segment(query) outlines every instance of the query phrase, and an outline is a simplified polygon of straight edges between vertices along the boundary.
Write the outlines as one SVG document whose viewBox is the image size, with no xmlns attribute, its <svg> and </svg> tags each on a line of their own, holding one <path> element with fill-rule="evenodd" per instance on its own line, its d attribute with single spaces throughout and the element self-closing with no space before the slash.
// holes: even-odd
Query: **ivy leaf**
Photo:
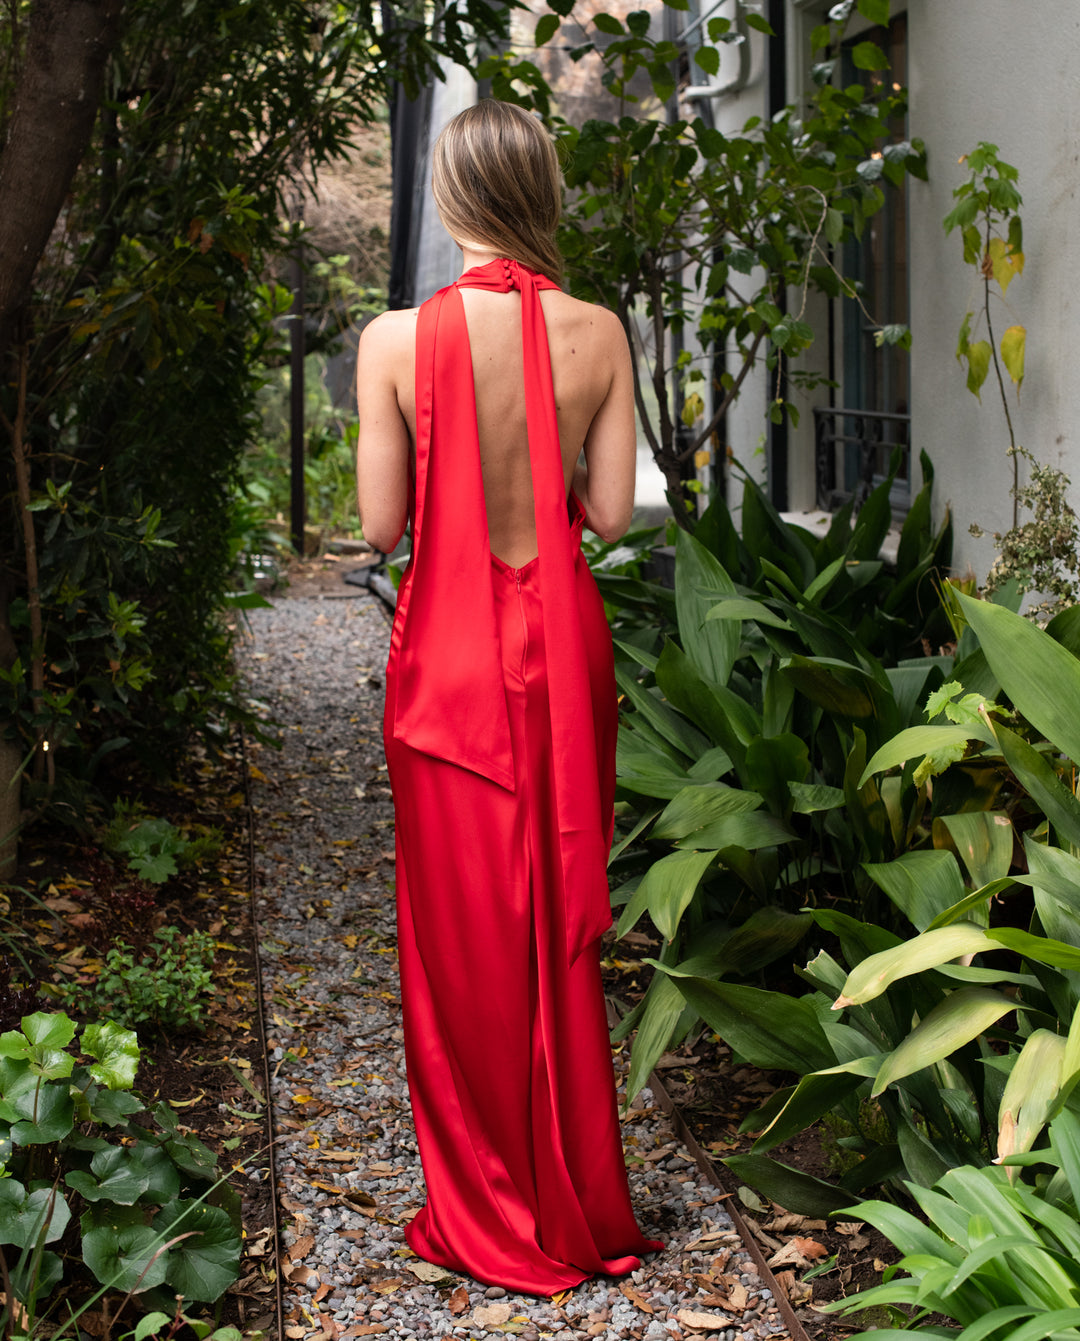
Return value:
<svg viewBox="0 0 1080 1341">
<path fill-rule="evenodd" d="M 829 24 L 822 24 L 815 27 L 811 34 L 811 47 L 813 52 L 827 48 L 831 40 L 831 30 Z"/>
<path fill-rule="evenodd" d="M 714 76 L 719 72 L 720 62 L 720 56 L 715 47 L 704 46 L 697 49 L 694 54 L 695 61 L 704 72 Z"/>
<path fill-rule="evenodd" d="M 1001 343 L 1001 351 L 1002 359 L 1012 380 L 1019 388 L 1023 380 L 1026 343 L 1026 329 L 1020 325 L 1012 325 L 1004 333 Z"/>
<path fill-rule="evenodd" d="M 93 1079 L 111 1090 L 128 1090 L 134 1083 L 139 1057 L 138 1038 L 134 1031 L 126 1029 L 111 1020 L 86 1026 L 79 1046 L 85 1054 L 96 1060 L 88 1069 Z"/>
<path fill-rule="evenodd" d="M 999 284 L 1004 295 L 1012 279 L 1023 272 L 1024 264 L 1023 252 L 1013 250 L 1004 239 L 996 237 L 991 239 L 987 249 L 994 278 Z"/>
<path fill-rule="evenodd" d="M 890 6 L 889 0 L 857 0 L 857 6 L 859 13 L 871 23 L 878 26 L 888 26 Z"/>
<path fill-rule="evenodd" d="M 967 383 L 968 389 L 981 399 L 980 388 L 986 379 L 992 354 L 992 349 L 989 343 L 983 339 L 969 345 L 967 350 L 968 368 Z"/>
<path fill-rule="evenodd" d="M 857 69 L 872 71 L 884 70 L 889 68 L 889 62 L 881 48 L 875 43 L 868 41 L 863 41 L 854 46 L 851 53 L 853 63 Z"/>
<path fill-rule="evenodd" d="M 559 29 L 561 21 L 555 13 L 543 14 L 537 23 L 535 31 L 535 45 L 539 47 L 547 43 Z"/>
<path fill-rule="evenodd" d="M 651 20 L 651 16 L 647 10 L 635 10 L 626 15 L 626 23 L 629 30 L 637 37 L 643 37 L 647 35 Z"/>
</svg>

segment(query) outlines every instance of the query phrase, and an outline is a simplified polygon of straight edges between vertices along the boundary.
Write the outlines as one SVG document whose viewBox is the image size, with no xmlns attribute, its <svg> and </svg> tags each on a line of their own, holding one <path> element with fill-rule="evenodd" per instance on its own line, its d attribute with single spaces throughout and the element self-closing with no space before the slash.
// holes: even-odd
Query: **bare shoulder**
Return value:
<svg viewBox="0 0 1080 1341">
<path fill-rule="evenodd" d="M 411 348 L 415 339 L 418 308 L 385 311 L 367 324 L 361 333 L 359 348 L 361 357 L 371 361 L 398 358 L 405 349 Z"/>
<path fill-rule="evenodd" d="M 581 300 L 561 292 L 547 291 L 544 295 L 544 313 L 550 331 L 574 336 L 585 341 L 593 355 L 616 355 L 626 348 L 626 336 L 621 322 L 615 313 L 600 305 Z"/>
</svg>

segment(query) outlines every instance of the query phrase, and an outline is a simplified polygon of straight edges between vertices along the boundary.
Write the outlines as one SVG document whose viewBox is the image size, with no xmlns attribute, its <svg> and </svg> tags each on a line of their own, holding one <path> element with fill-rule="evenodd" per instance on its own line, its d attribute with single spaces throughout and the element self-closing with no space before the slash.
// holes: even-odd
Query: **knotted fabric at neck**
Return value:
<svg viewBox="0 0 1080 1341">
<path fill-rule="evenodd" d="M 586 654 L 577 611 L 574 546 L 571 537 L 545 321 L 539 293 L 559 286 L 515 261 L 499 259 L 469 271 L 419 308 L 416 348 L 416 483 L 412 559 L 400 645 L 400 678 L 393 734 L 411 747 L 469 769 L 512 791 L 515 785 L 511 735 L 499 656 L 470 347 L 460 287 L 521 292 L 524 388 L 547 668 L 567 953 L 570 963 L 611 924 L 606 868 L 606 835 L 601 834 L 599 788 Z"/>
</svg>

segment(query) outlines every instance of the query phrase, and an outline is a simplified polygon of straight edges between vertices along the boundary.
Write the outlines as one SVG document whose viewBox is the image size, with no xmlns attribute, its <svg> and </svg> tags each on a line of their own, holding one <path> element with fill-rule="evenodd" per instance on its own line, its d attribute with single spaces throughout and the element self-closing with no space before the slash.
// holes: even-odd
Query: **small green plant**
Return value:
<svg viewBox="0 0 1080 1341">
<path fill-rule="evenodd" d="M 187 837 L 167 819 L 148 815 L 138 803 L 129 803 L 121 800 L 116 803 L 113 819 L 104 835 L 105 848 L 112 854 L 126 858 L 129 866 L 139 877 L 152 883 L 163 883 L 183 867 L 195 866 L 219 854 L 223 843 L 223 834 L 215 828 L 193 838 Z"/>
<path fill-rule="evenodd" d="M 215 947 L 214 937 L 199 931 L 185 935 L 173 925 L 160 927 L 139 954 L 125 940 L 116 941 L 107 953 L 101 973 L 93 983 L 63 983 L 57 990 L 61 1001 L 86 1015 L 105 1013 L 115 1021 L 128 1027 L 148 1026 L 169 1032 L 201 1027 L 210 995 Z"/>
<path fill-rule="evenodd" d="M 133 1088 L 140 1055 L 136 1035 L 113 1020 L 85 1025 L 78 1039 L 76 1024 L 63 1012 L 38 1012 L 24 1017 L 19 1028 L 0 1033 L 0 1239 L 10 1284 L 2 1334 L 12 1335 L 12 1296 L 22 1307 L 17 1332 L 32 1335 L 40 1307 L 61 1284 L 83 1279 L 122 1296 L 138 1295 L 142 1304 L 172 1309 L 176 1298 L 212 1302 L 237 1278 L 241 1243 L 238 1196 L 218 1176 L 216 1156 L 195 1138 L 182 1132 L 168 1104 L 160 1103 L 150 1113 Z"/>
<path fill-rule="evenodd" d="M 947 233 L 960 228 L 965 262 L 975 267 L 982 290 L 981 312 L 968 311 L 960 328 L 956 358 L 967 366 L 967 387 L 978 397 L 992 365 L 1009 437 L 1008 455 L 1012 461 L 1013 526 L 1004 533 L 992 533 L 999 552 L 987 578 L 986 590 L 993 593 L 1014 579 L 1021 593 L 1038 592 L 1047 597 L 1026 614 L 1043 622 L 1080 599 L 1080 527 L 1066 495 L 1071 480 L 1060 469 L 1042 463 L 1015 438 L 1003 367 L 1019 395 L 1025 373 L 1026 327 L 1014 322 L 995 341 L 991 297 L 1006 303 L 1010 283 L 1023 273 L 1025 263 L 1017 168 L 999 159 L 997 145 L 981 142 L 971 154 L 963 156 L 971 175 L 953 192 L 956 203 L 943 222 Z M 1019 475 L 1021 459 L 1028 463 L 1030 481 L 1021 487 Z M 1031 521 L 1020 523 L 1020 508 L 1028 508 L 1034 515 Z M 987 338 L 972 339 L 984 321 Z M 986 532 L 975 523 L 969 529 L 978 538 Z"/>
</svg>

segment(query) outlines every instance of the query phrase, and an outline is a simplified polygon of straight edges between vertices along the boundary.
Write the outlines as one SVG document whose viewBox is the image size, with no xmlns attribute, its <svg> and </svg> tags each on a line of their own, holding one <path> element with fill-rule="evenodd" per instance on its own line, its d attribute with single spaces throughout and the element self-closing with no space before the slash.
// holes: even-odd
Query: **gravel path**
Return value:
<svg viewBox="0 0 1080 1341">
<path fill-rule="evenodd" d="M 285 1253 L 286 1334 L 291 1340 L 388 1335 L 407 1337 L 629 1337 L 658 1341 L 697 1335 L 726 1341 L 786 1335 L 780 1314 L 734 1230 L 715 1188 L 703 1179 L 645 1090 L 623 1126 L 633 1198 L 644 1233 L 670 1245 L 625 1280 L 594 1279 L 552 1300 L 510 1294 L 422 1262 L 404 1244 L 402 1227 L 422 1204 L 422 1177 L 408 1105 L 398 991 L 393 894 L 393 813 L 381 747 L 382 682 L 389 632 L 385 615 L 373 597 L 283 599 L 250 614 L 252 633 L 245 655 L 249 688 L 283 726 L 284 748 L 251 748 L 262 969 L 267 1006 Z"/>
</svg>

